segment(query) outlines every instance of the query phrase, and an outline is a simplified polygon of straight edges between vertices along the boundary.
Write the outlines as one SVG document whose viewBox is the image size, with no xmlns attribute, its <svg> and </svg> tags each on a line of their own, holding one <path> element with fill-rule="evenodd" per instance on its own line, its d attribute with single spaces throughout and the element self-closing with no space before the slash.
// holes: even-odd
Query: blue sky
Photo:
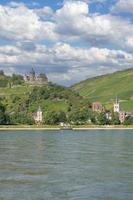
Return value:
<svg viewBox="0 0 133 200">
<path fill-rule="evenodd" d="M 0 69 L 3 69 L 7 74 L 18 73 L 24 74 L 30 71 L 33 66 L 37 72 L 46 72 L 50 81 L 65 85 L 70 85 L 90 77 L 125 69 L 133 67 L 133 0 L 66 0 L 62 1 L 52 0 L 16 0 L 18 1 L 0 0 Z"/>
</svg>

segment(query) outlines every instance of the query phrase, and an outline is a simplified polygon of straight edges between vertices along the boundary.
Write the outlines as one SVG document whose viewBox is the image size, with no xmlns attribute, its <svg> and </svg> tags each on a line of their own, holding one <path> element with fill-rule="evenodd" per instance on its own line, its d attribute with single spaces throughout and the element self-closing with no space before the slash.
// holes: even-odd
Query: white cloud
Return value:
<svg viewBox="0 0 133 200">
<path fill-rule="evenodd" d="M 88 49 L 86 48 L 77 48 L 73 47 L 68 44 L 64 43 L 56 43 L 53 47 L 49 48 L 43 45 L 36 45 L 33 51 L 29 51 L 25 49 L 19 45 L 18 47 L 12 46 L 4 46 L 0 47 L 0 68 L 4 66 L 6 70 L 10 67 L 16 69 L 19 73 L 19 71 L 24 73 L 27 71 L 29 71 L 32 66 L 36 66 L 43 71 L 45 69 L 50 79 L 51 80 L 60 83 L 64 83 L 68 84 L 96 75 L 105 74 L 105 73 L 117 70 L 124 68 L 128 68 L 132 66 L 133 60 L 133 54 L 123 51 L 119 50 L 110 50 L 106 48 L 101 49 L 92 47 Z"/>
<path fill-rule="evenodd" d="M 129 13 L 133 13 L 133 0 L 118 0 L 118 2 L 113 6 L 112 11 L 118 13 L 116 12 Z"/>
<path fill-rule="evenodd" d="M 88 13 L 88 6 L 85 2 L 79 1 L 67 1 L 62 8 L 57 11 L 57 16 L 63 16 L 64 13 L 64 17 L 70 18 L 69 17 L 69 16 L 71 17 L 77 15 L 75 16 L 82 15 L 87 15 Z"/>
<path fill-rule="evenodd" d="M 131 53 L 133 49 L 133 25 L 129 19 L 126 20 L 117 16 L 113 16 L 112 14 L 101 15 L 96 13 L 94 14 L 90 14 L 89 9 L 89 5 L 84 1 L 74 0 L 76 1 L 66 1 L 60 9 L 53 11 L 50 7 L 46 7 L 33 9 L 28 8 L 27 5 L 10 3 L 12 5 L 4 6 L 0 5 L 0 39 L 9 39 L 9 44 L 4 46 L 0 45 L 0 68 L 4 66 L 6 71 L 11 71 L 24 72 L 29 70 L 33 66 L 38 66 L 39 70 L 45 68 L 51 80 L 60 83 L 73 83 L 88 77 L 126 68 L 132 67 L 133 59 L 133 54 Z M 51 41 L 50 46 L 48 41 Z"/>
<path fill-rule="evenodd" d="M 54 12 L 53 11 L 50 7 L 46 6 L 45 7 L 33 10 L 37 13 L 38 17 L 39 16 L 43 19 L 47 19 L 49 17 L 53 16 Z"/>
<path fill-rule="evenodd" d="M 133 48 L 133 37 L 132 36 L 128 38 L 127 39 L 126 43 L 128 48 L 129 46 L 132 50 Z"/>
<path fill-rule="evenodd" d="M 132 36 L 133 30 L 133 24 L 129 21 L 119 17 L 110 15 L 110 14 L 103 15 L 93 14 L 94 15 L 89 14 L 89 11 L 88 6 L 85 2 L 77 1 L 67 1 L 61 9 L 57 10 L 56 15 L 56 31 L 61 35 L 61 39 L 65 41 L 66 39 L 68 42 L 68 39 L 73 40 L 80 40 L 85 41 L 94 46 L 96 46 L 99 44 L 103 45 L 112 44 L 116 46 L 124 48 L 125 46 L 127 49 L 127 43 L 126 41 Z"/>
<path fill-rule="evenodd" d="M 41 31 L 41 23 L 40 23 L 37 15 L 31 10 L 24 6 L 21 6 L 16 8 L 12 8 L 8 7 L 0 6 L 0 35 L 1 37 L 5 37 L 9 39 L 20 40 L 33 40 L 37 38 L 38 36 L 38 31 Z"/>
<path fill-rule="evenodd" d="M 67 1 L 63 6 L 55 12 L 49 7 L 44 7 L 40 9 L 31 9 L 21 4 L 16 7 L 0 6 L 0 38 L 6 38 L 11 40 L 24 41 L 44 40 L 59 41 L 82 41 L 86 42 L 90 45 L 94 46 L 101 45 L 105 45 L 109 44 L 124 48 L 132 48 L 132 45 L 128 43 L 130 37 L 132 37 L 133 29 L 133 24 L 129 21 L 119 17 L 108 14 L 107 15 L 93 14 L 89 14 L 89 7 L 87 3 L 80 1 Z"/>
<path fill-rule="evenodd" d="M 21 5 L 17 7 L 14 8 L 0 5 L 0 37 L 2 38 L 6 38 L 12 40 L 22 40 L 20 41 L 29 40 L 37 40 L 48 39 L 52 40 L 56 39 L 57 35 L 54 31 L 55 24 L 49 21 L 41 21 L 40 18 L 34 10 L 30 9 L 25 6 Z"/>
</svg>

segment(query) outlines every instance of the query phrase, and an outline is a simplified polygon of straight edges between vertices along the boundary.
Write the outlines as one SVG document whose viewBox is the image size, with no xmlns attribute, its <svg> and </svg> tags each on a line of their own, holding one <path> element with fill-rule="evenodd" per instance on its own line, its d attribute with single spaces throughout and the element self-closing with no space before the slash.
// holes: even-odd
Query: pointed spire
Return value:
<svg viewBox="0 0 133 200">
<path fill-rule="evenodd" d="M 32 69 L 30 73 L 31 75 L 35 76 L 35 72 L 33 68 Z"/>
<path fill-rule="evenodd" d="M 39 105 L 38 112 L 42 112 L 41 107 Z"/>
<path fill-rule="evenodd" d="M 119 102 L 117 95 L 116 98 L 116 104 L 120 103 Z"/>
</svg>

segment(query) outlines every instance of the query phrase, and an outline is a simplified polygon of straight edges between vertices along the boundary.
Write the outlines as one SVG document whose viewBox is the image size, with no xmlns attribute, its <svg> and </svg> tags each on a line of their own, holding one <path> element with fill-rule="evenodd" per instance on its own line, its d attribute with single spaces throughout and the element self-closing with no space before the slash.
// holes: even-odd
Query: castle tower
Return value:
<svg viewBox="0 0 133 200">
<path fill-rule="evenodd" d="M 30 82 L 34 82 L 36 77 L 36 75 L 34 69 L 32 67 L 32 69 L 29 76 Z"/>
<path fill-rule="evenodd" d="M 34 117 L 35 123 L 37 124 L 41 124 L 43 121 L 43 113 L 40 107 L 40 105 Z"/>
<path fill-rule="evenodd" d="M 116 100 L 114 104 L 114 112 L 115 112 L 119 113 L 120 111 L 120 104 L 118 98 L 116 96 Z"/>
<path fill-rule="evenodd" d="M 27 73 L 24 77 L 24 80 L 26 83 L 39 85 L 48 84 L 48 78 L 45 73 L 40 73 L 42 74 L 36 75 L 36 74 L 33 68 L 32 69 L 28 75 Z"/>
</svg>

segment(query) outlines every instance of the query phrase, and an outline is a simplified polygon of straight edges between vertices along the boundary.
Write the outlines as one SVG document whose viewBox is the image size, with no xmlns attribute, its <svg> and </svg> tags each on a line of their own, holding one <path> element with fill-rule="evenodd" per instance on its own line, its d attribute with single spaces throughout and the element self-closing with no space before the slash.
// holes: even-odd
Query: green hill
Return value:
<svg viewBox="0 0 133 200">
<path fill-rule="evenodd" d="M 40 106 L 44 114 L 44 118 L 47 113 L 52 112 L 60 112 L 62 111 L 66 113 L 66 114 L 77 109 L 81 109 L 88 105 L 89 104 L 85 103 L 83 97 L 80 96 L 74 92 L 70 89 L 62 86 L 51 83 L 49 83 L 45 85 L 31 85 L 23 83 L 19 85 L 10 86 L 6 87 L 0 87 L 0 102 L 5 106 L 6 110 L 7 113 L 11 116 L 18 118 L 17 114 L 21 114 L 27 116 L 32 116 L 33 113 L 37 111 L 38 107 Z"/>
<path fill-rule="evenodd" d="M 119 71 L 114 73 L 88 79 L 72 86 L 71 89 L 77 92 L 82 96 L 88 99 L 90 102 L 99 101 L 106 105 L 107 108 L 112 107 L 112 103 L 117 95 L 120 100 L 122 109 L 126 110 L 127 111 L 133 111 L 133 69 L 127 69 L 129 70 Z"/>
</svg>

